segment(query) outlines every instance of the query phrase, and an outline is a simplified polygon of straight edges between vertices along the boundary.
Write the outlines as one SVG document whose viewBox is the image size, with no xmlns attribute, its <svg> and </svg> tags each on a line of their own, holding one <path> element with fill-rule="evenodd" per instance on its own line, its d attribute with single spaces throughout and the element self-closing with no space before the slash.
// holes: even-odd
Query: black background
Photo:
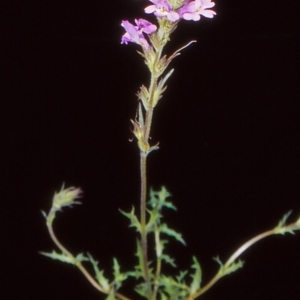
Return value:
<svg viewBox="0 0 300 300">
<path fill-rule="evenodd" d="M 137 103 L 135 94 L 141 84 L 148 85 L 149 77 L 142 59 L 136 52 L 137 45 L 120 45 L 122 19 L 147 18 L 142 11 L 148 2 L 131 0 L 89 1 L 32 1 L 5 9 L 1 39 L 1 67 L 3 74 L 1 89 L 1 231 L 1 299 L 104 299 L 103 295 L 98 294 L 75 268 L 40 256 L 37 251 L 50 251 L 55 248 L 49 237 L 40 211 L 49 209 L 54 191 L 59 190 L 63 182 L 68 186 L 81 186 L 85 193 L 82 206 L 66 210 L 57 217 L 55 227 L 58 237 L 74 253 L 89 251 L 97 258 L 108 277 L 111 273 L 112 257 L 118 258 L 125 271 L 135 263 L 135 234 L 118 209 L 129 211 L 134 204 L 138 208 L 139 190 L 139 155 L 135 142 L 128 142 L 132 137 L 129 119 L 134 117 Z M 300 215 L 299 102 L 299 19 L 296 1 L 230 1 L 218 0 L 216 6 L 217 16 L 213 19 L 203 19 L 199 22 L 181 21 L 166 50 L 169 54 L 193 39 L 198 40 L 171 63 L 176 70 L 169 80 L 169 87 L 156 109 L 152 131 L 152 143 L 160 142 L 160 150 L 149 154 L 149 185 L 155 188 L 165 185 L 173 195 L 172 199 L 179 212 L 166 214 L 167 224 L 184 234 L 188 247 L 170 243 L 166 250 L 177 258 L 178 265 L 185 270 L 191 265 L 193 255 L 197 256 L 203 268 L 203 281 L 207 282 L 219 268 L 212 258 L 218 254 L 223 261 L 242 243 L 256 234 L 275 226 L 284 213 L 293 208 L 293 219 Z M 208 300 L 294 299 L 299 298 L 300 234 L 293 236 L 273 236 L 254 246 L 241 257 L 246 261 L 243 269 L 223 279 L 201 298 Z"/>
</svg>

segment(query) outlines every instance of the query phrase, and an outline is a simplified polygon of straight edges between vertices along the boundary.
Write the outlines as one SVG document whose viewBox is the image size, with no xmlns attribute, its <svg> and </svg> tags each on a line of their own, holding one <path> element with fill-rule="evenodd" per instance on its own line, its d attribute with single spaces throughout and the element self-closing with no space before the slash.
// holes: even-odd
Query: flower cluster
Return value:
<svg viewBox="0 0 300 300">
<path fill-rule="evenodd" d="M 126 31 L 126 33 L 122 36 L 121 43 L 124 44 L 122 43 L 128 44 L 128 42 L 133 42 L 138 44 L 142 46 L 145 50 L 149 49 L 149 45 L 143 33 L 150 34 L 156 31 L 157 29 L 156 25 L 153 24 L 143 19 L 135 19 L 136 26 L 132 25 L 130 22 L 126 21 L 122 21 L 121 25 Z"/>
<path fill-rule="evenodd" d="M 213 18 L 217 13 L 209 8 L 215 7 L 215 3 L 210 0 L 182 0 L 178 3 L 181 3 L 179 7 L 172 6 L 171 2 L 177 2 L 170 0 L 148 0 L 154 4 L 148 6 L 144 9 L 145 13 L 150 14 L 154 14 L 157 18 L 161 19 L 165 19 L 172 23 L 178 23 L 181 19 L 188 20 L 199 21 L 202 16 L 209 18 Z M 155 25 L 143 19 L 136 19 L 135 21 L 136 25 L 131 24 L 130 22 L 126 20 L 122 21 L 121 26 L 127 31 L 122 37 L 121 43 L 125 43 L 132 42 L 140 45 L 145 51 L 149 50 L 149 44 L 144 35 L 144 33 L 148 35 L 153 33 L 158 29 Z"/>
<path fill-rule="evenodd" d="M 186 3 L 182 8 L 179 9 L 179 13 L 182 19 L 188 20 L 199 21 L 200 19 L 200 15 L 201 15 L 208 18 L 213 18 L 213 16 L 217 14 L 216 13 L 215 11 L 208 9 L 214 7 L 215 3 L 210 0 L 197 0 Z"/>
<path fill-rule="evenodd" d="M 149 14 L 153 12 L 155 16 L 160 17 L 160 18 L 165 17 L 172 22 L 178 21 L 180 17 L 179 14 L 175 11 L 173 11 L 173 9 L 171 5 L 168 0 L 149 0 L 155 5 L 151 5 L 145 8 L 145 12 Z"/>
<path fill-rule="evenodd" d="M 77 201 L 76 200 L 82 197 L 83 192 L 80 188 L 76 188 L 72 187 L 68 188 L 64 188 L 64 184 L 61 189 L 58 193 L 56 192 L 53 198 L 52 202 L 52 206 L 48 214 L 46 214 L 43 210 L 42 213 L 45 218 L 46 218 L 47 222 L 47 226 L 52 226 L 52 222 L 53 222 L 56 216 L 56 213 L 59 211 L 64 207 L 70 207 L 73 205 L 77 204 L 81 204 L 81 202 Z"/>
<path fill-rule="evenodd" d="M 79 188 L 69 187 L 71 188 L 66 188 L 66 190 L 63 186 L 62 188 L 57 194 L 56 192 L 53 198 L 53 202 L 52 206 L 55 210 L 59 210 L 66 206 L 70 206 L 74 204 L 81 204 L 81 202 L 75 200 L 82 197 L 82 190 Z"/>
</svg>

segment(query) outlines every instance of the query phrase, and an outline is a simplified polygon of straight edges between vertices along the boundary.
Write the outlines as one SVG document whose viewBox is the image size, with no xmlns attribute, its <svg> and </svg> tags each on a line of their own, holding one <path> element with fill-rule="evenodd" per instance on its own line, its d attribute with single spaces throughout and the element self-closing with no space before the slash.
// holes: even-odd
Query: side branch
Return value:
<svg viewBox="0 0 300 300">
<path fill-rule="evenodd" d="M 242 261 L 237 262 L 237 259 L 248 249 L 253 245 L 259 241 L 269 236 L 279 234 L 283 235 L 287 233 L 294 234 L 294 231 L 300 230 L 300 218 L 295 222 L 287 225 L 286 222 L 287 219 L 291 213 L 291 211 L 285 214 L 276 227 L 270 230 L 264 232 L 255 236 L 246 242 L 235 251 L 226 262 L 224 265 L 219 262 L 221 265 L 221 267 L 216 275 L 203 287 L 195 293 L 189 296 L 186 300 L 194 299 L 205 293 L 208 290 L 221 278 L 235 271 L 242 266 Z"/>
</svg>

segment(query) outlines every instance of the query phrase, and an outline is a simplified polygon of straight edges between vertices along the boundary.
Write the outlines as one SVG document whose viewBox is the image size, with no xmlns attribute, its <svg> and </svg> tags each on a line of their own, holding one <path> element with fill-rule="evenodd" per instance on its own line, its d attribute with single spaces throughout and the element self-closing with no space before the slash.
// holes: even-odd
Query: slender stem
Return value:
<svg viewBox="0 0 300 300">
<path fill-rule="evenodd" d="M 262 233 L 254 237 L 245 243 L 235 251 L 232 255 L 227 261 L 224 266 L 228 266 L 230 265 L 244 252 L 255 243 L 259 241 L 264 238 L 269 236 L 275 234 L 274 229 L 273 229 Z"/>
<path fill-rule="evenodd" d="M 159 282 L 161 271 L 162 264 L 162 260 L 161 258 L 162 252 L 160 242 L 160 233 L 158 229 L 158 225 L 156 222 L 154 225 L 155 249 L 156 247 L 156 271 L 154 283 L 153 295 L 153 299 L 156 299 L 159 286 Z"/>
<path fill-rule="evenodd" d="M 226 262 L 223 267 L 224 268 L 228 267 L 233 263 L 235 262 L 238 257 L 250 247 L 257 242 L 263 239 L 276 233 L 275 229 L 273 229 L 264 232 L 252 238 L 246 242 L 235 251 Z M 224 276 L 225 275 L 220 272 L 218 272 L 207 284 L 196 293 L 194 295 L 190 295 L 187 299 L 194 299 L 198 297 L 203 294 L 213 286 L 218 280 Z"/>
<path fill-rule="evenodd" d="M 141 237 L 142 254 L 143 262 L 144 274 L 145 280 L 148 285 L 148 292 L 149 300 L 151 297 L 151 292 L 150 279 L 148 265 L 147 237 L 146 226 L 146 212 L 147 190 L 147 152 L 140 150 L 140 169 L 141 185 L 140 208 Z M 157 78 L 151 74 L 151 80 L 149 90 L 149 95 L 150 93 L 149 100 L 150 106 L 146 113 L 143 140 L 144 144 L 149 146 L 149 140 L 152 121 L 154 107 L 153 109 L 153 102 L 154 94 L 157 83 Z M 159 53 L 156 58 L 159 59 Z"/>
<path fill-rule="evenodd" d="M 147 247 L 147 242 L 146 221 L 146 206 L 147 186 L 146 165 L 146 159 L 147 155 L 144 151 L 140 151 L 140 164 L 141 186 L 140 212 L 141 234 L 141 245 L 142 249 L 143 261 L 144 274 L 145 280 L 149 286 L 149 292 L 150 290 L 150 283 L 148 266 Z"/>
<path fill-rule="evenodd" d="M 49 224 L 48 226 L 47 224 L 48 231 L 50 235 L 51 238 L 57 247 L 65 254 L 71 258 L 75 260 L 75 257 L 60 243 L 56 237 L 54 233 L 53 228 L 51 224 Z"/>
<path fill-rule="evenodd" d="M 140 167 L 141 185 L 140 208 L 141 237 L 142 257 L 143 261 L 144 275 L 145 280 L 148 286 L 148 299 L 155 299 L 152 294 L 151 287 L 150 277 L 148 265 L 147 232 L 146 227 L 147 223 L 146 216 L 147 187 L 147 170 L 146 166 L 147 162 L 147 156 L 148 152 L 141 148 L 140 153 Z M 157 86 L 157 81 L 158 77 L 156 73 L 156 65 L 159 61 L 162 53 L 163 47 L 159 47 L 159 49 L 156 49 L 155 58 L 153 61 L 151 69 L 149 68 L 151 76 L 150 84 L 148 89 L 149 93 L 148 106 L 146 110 L 145 120 L 143 134 L 143 145 L 147 145 L 147 149 L 150 149 L 149 143 L 150 133 L 153 115 L 154 105 L 155 107 L 154 99 L 155 93 Z"/>
<path fill-rule="evenodd" d="M 156 299 L 159 286 L 159 279 L 161 271 L 161 258 L 157 258 L 156 274 L 155 278 L 154 287 L 153 295 L 153 299 Z"/>
<path fill-rule="evenodd" d="M 83 266 L 80 262 L 77 262 L 76 265 L 88 280 L 95 288 L 101 292 L 106 293 L 107 295 L 108 291 L 105 291 L 94 279 Z M 74 261 L 75 261 L 75 257 L 60 243 L 54 233 L 53 228 L 50 224 L 48 227 L 48 230 L 51 238 L 56 245 L 64 254 L 68 256 Z"/>
<path fill-rule="evenodd" d="M 187 300 L 191 300 L 196 298 L 203 294 L 213 286 L 222 276 L 218 273 L 208 282 L 208 283 L 195 294 L 194 295 L 190 295 L 187 299 Z"/>
<path fill-rule="evenodd" d="M 82 263 L 78 261 L 75 264 L 78 268 L 83 274 L 90 283 L 99 291 L 108 295 L 109 291 L 104 290 L 96 281 L 85 268 L 82 264 Z M 48 224 L 47 227 L 51 238 L 57 247 L 66 255 L 71 258 L 72 261 L 76 261 L 74 255 L 67 250 L 59 241 L 55 235 L 54 231 L 53 230 L 52 224 Z M 119 293 L 114 294 L 118 299 L 125 300 L 131 300 L 131 299 Z"/>
</svg>

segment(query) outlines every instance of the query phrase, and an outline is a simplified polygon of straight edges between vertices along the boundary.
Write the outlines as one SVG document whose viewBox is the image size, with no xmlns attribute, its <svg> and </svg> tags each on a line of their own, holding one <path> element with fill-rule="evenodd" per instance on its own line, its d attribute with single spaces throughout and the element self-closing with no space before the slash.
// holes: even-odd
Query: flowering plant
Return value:
<svg viewBox="0 0 300 300">
<path fill-rule="evenodd" d="M 239 258 L 244 251 L 257 242 L 266 237 L 277 234 L 293 233 L 300 228 L 300 218 L 294 222 L 286 224 L 290 213 L 285 214 L 275 227 L 253 237 L 242 245 L 223 263 L 217 256 L 216 261 L 219 265 L 219 271 L 206 283 L 202 284 L 202 269 L 196 257 L 192 258 L 191 272 L 181 271 L 174 275 L 162 274 L 162 268 L 164 264 L 175 266 L 175 260 L 166 253 L 165 244 L 172 238 L 185 245 L 182 235 L 169 227 L 163 220 L 163 210 L 168 209 L 177 210 L 169 199 L 171 195 L 164 186 L 158 191 L 150 190 L 149 199 L 147 203 L 147 157 L 151 152 L 159 149 L 158 144 L 150 145 L 150 133 L 155 108 L 167 87 L 167 82 L 174 70 L 167 70 L 170 63 L 184 49 L 196 41 L 190 42 L 169 55 L 163 53 L 165 45 L 169 42 L 171 34 L 175 31 L 180 21 L 200 21 L 201 17 L 212 18 L 217 14 L 212 8 L 216 5 L 210 0 L 150 0 L 151 4 L 144 8 L 145 14 L 154 14 L 157 24 L 153 24 L 145 19 L 135 19 L 133 24 L 124 19 L 121 24 L 125 31 L 121 39 L 121 44 L 136 43 L 139 47 L 138 53 L 143 57 L 150 74 L 150 82 L 148 86 L 142 85 L 137 93 L 138 104 L 136 117 L 131 121 L 133 131 L 140 153 L 140 176 L 141 180 L 140 193 L 140 204 L 139 215 L 136 214 L 134 208 L 129 212 L 120 211 L 130 222 L 130 226 L 135 228 L 139 235 L 136 254 L 137 258 L 137 263 L 132 270 L 122 271 L 117 259 L 113 259 L 113 279 L 111 280 L 104 276 L 104 271 L 99 269 L 97 261 L 88 253 L 81 253 L 74 255 L 60 243 L 54 233 L 52 225 L 58 211 L 67 206 L 81 203 L 75 200 L 81 197 L 82 191 L 78 188 L 63 188 L 54 195 L 52 206 L 48 214 L 43 212 L 50 236 L 60 252 L 54 251 L 50 253 L 40 252 L 45 256 L 71 264 L 77 267 L 94 287 L 100 292 L 106 295 L 106 299 L 110 300 L 117 299 L 130 300 L 120 290 L 128 278 L 134 278 L 137 282 L 134 289 L 140 296 L 149 300 L 161 299 L 180 300 L 191 300 L 199 297 L 212 287 L 219 279 L 241 268 L 244 264 Z M 151 235 L 153 240 L 154 250 L 149 260 L 148 245 L 148 240 Z M 83 264 L 88 261 L 93 267 L 95 275 L 91 275 Z"/>
</svg>

